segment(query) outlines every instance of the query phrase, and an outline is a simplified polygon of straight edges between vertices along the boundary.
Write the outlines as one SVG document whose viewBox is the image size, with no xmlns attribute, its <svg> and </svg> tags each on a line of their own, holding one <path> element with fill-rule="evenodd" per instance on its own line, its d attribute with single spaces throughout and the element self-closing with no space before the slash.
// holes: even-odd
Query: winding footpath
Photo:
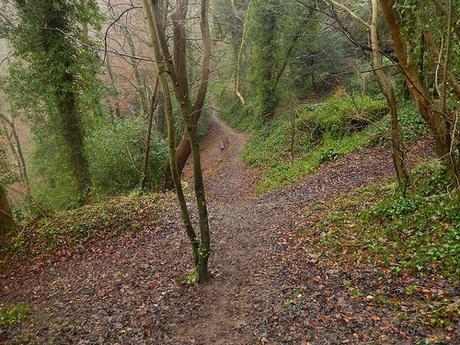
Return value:
<svg viewBox="0 0 460 345">
<path fill-rule="evenodd" d="M 328 163 L 299 183 L 260 197 L 251 193 L 256 176 L 239 158 L 248 136 L 235 132 L 218 118 L 217 111 L 213 108 L 210 123 L 210 131 L 203 143 L 202 155 L 212 234 L 212 252 L 210 263 L 214 278 L 207 286 L 183 286 L 177 283 L 177 277 L 191 269 L 189 250 L 175 206 L 157 221 L 136 234 L 126 234 L 112 241 L 90 248 L 80 247 L 62 258 L 49 260 L 3 276 L 1 298 L 9 302 L 26 301 L 34 306 L 35 317 L 4 334 L 1 339 L 6 343 L 95 344 L 286 344 L 412 344 L 426 336 L 427 330 L 397 318 L 391 307 L 376 306 L 351 298 L 343 287 L 344 280 L 350 277 L 333 258 L 323 258 L 298 239 L 297 232 L 304 228 L 303 217 L 311 206 L 339 194 L 352 191 L 358 187 L 390 177 L 392 172 L 390 156 L 386 150 L 377 148 L 348 156 L 335 162 Z M 371 271 L 354 272 L 353 278 L 369 284 L 376 279 Z M 287 300 L 296 302 L 287 307 Z"/>
</svg>

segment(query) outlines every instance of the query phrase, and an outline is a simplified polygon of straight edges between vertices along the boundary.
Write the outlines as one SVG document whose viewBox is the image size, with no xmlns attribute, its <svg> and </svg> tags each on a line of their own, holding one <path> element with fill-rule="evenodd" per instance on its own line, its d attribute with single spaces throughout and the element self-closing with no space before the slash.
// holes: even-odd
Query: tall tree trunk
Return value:
<svg viewBox="0 0 460 345">
<path fill-rule="evenodd" d="M 141 178 L 141 184 L 140 188 L 143 193 L 146 188 L 147 177 L 148 173 L 148 163 L 150 152 L 150 147 L 153 124 L 153 119 L 155 110 L 156 100 L 158 85 L 158 78 L 156 78 L 155 81 L 152 94 L 147 122 L 147 130 L 145 139 L 144 144 L 144 153 L 143 166 L 143 170 Z"/>
<path fill-rule="evenodd" d="M 57 93 L 58 104 L 61 111 L 62 124 L 64 141 L 68 150 L 70 164 L 76 181 L 78 196 L 78 201 L 79 205 L 83 205 L 88 202 L 90 185 L 90 175 L 88 162 L 84 153 L 84 147 L 82 126 L 77 113 L 76 100 L 76 96 L 73 90 L 58 90 Z M 73 76 L 70 74 L 65 74 L 63 82 L 67 85 L 73 85 Z"/>
<path fill-rule="evenodd" d="M 454 156 L 454 152 L 458 147 L 451 150 L 451 146 L 453 139 L 452 135 L 458 136 L 458 133 L 451 132 L 452 123 L 455 121 L 454 114 L 437 109 L 430 95 L 426 90 L 417 71 L 417 67 L 414 61 L 410 44 L 402 35 L 401 19 L 394 9 L 395 0 L 380 0 L 382 11 L 393 43 L 400 67 L 405 77 L 410 94 L 417 106 L 419 112 L 427 124 L 435 140 L 435 145 L 437 153 L 440 158 L 446 165 L 449 171 L 456 181 L 457 186 L 460 187 L 459 177 L 460 175 L 460 161 L 459 157 Z"/>
<path fill-rule="evenodd" d="M 180 175 L 177 166 L 175 143 L 175 132 L 174 119 L 169 88 L 166 75 L 167 67 L 162 57 L 159 49 L 159 45 L 154 18 L 155 14 L 152 7 L 157 2 L 152 0 L 152 5 L 149 4 L 149 0 L 142 0 L 142 4 L 153 47 L 155 62 L 159 80 L 159 84 L 162 91 L 167 123 L 167 127 L 169 151 L 169 160 L 172 181 L 175 187 L 176 195 L 177 196 L 182 218 L 192 249 L 192 256 L 196 267 L 198 265 L 199 243 L 192 225 L 181 183 Z"/>
<path fill-rule="evenodd" d="M 207 283 L 211 278 L 208 268 L 208 262 L 210 251 L 210 242 L 209 223 L 207 207 L 202 172 L 199 143 L 196 124 L 201 113 L 205 98 L 210 75 L 209 68 L 211 52 L 211 39 L 208 18 L 209 8 L 209 4 L 208 0 L 201 0 L 200 17 L 200 25 L 203 42 L 203 54 L 201 64 L 201 83 L 198 91 L 197 98 L 192 113 L 188 114 L 188 118 L 187 129 L 191 145 L 193 165 L 195 192 L 199 216 L 200 236 L 200 246 L 198 266 L 197 269 L 200 283 Z"/>
<path fill-rule="evenodd" d="M 141 74 L 139 68 L 139 64 L 137 60 L 131 57 L 131 64 L 134 74 L 136 86 L 136 89 L 140 105 L 141 110 L 140 115 L 142 116 L 148 112 L 148 105 L 147 98 L 144 85 Z M 123 28 L 124 33 L 132 56 L 136 56 L 136 51 L 134 43 L 131 36 L 129 32 L 126 28 Z"/>
<path fill-rule="evenodd" d="M 397 180 L 399 188 L 405 192 L 410 180 L 409 173 L 404 161 L 404 156 L 401 141 L 401 137 L 397 109 L 397 104 L 393 87 L 391 82 L 385 74 L 383 67 L 382 58 L 379 47 L 377 27 L 378 23 L 378 7 L 377 0 L 371 0 L 372 16 L 370 28 L 371 36 L 372 65 L 379 83 L 386 98 L 390 109 L 391 121 L 390 131 L 392 152 L 392 156 Z"/>
<path fill-rule="evenodd" d="M 211 43 L 208 18 L 209 4 L 207 0 L 202 0 L 200 8 L 200 25 L 203 42 L 201 69 L 201 78 L 195 101 L 192 105 L 189 93 L 185 53 L 185 27 L 187 0 L 177 0 L 174 21 L 174 60 L 170 54 L 167 39 L 161 23 L 158 0 L 147 1 L 143 0 L 143 4 L 147 19 L 154 49 L 155 61 L 162 88 L 168 122 L 168 139 L 170 155 L 170 172 L 178 198 L 185 227 L 193 249 L 193 252 L 199 283 L 207 283 L 211 277 L 208 270 L 208 262 L 210 247 L 209 227 L 207 209 L 202 173 L 197 129 L 197 125 L 205 99 L 208 86 Z M 174 133 L 174 121 L 172 113 L 171 101 L 166 73 L 171 80 L 177 102 L 184 120 L 189 144 L 184 147 L 191 150 L 195 184 L 195 194 L 198 208 L 200 232 L 200 241 L 197 240 L 188 214 L 188 210 L 183 193 L 177 161 Z"/>
</svg>

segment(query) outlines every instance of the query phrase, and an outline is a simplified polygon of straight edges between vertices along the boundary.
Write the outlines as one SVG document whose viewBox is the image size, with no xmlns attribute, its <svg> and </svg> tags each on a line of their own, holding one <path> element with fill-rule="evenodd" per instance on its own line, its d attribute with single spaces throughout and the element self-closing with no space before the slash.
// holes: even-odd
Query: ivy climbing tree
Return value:
<svg viewBox="0 0 460 345">
<path fill-rule="evenodd" d="M 31 126 L 38 152 L 42 152 L 42 158 L 49 160 L 55 159 L 54 167 L 43 172 L 48 180 L 55 184 L 60 183 L 72 185 L 76 195 L 76 204 L 81 205 L 88 201 L 90 189 L 90 179 L 88 163 L 84 148 L 85 126 L 89 117 L 84 115 L 100 111 L 99 103 L 100 91 L 95 77 L 97 68 L 97 57 L 90 47 L 92 43 L 87 33 L 88 27 L 99 27 L 101 17 L 96 1 L 56 0 L 16 0 L 12 2 L 16 9 L 17 17 L 6 26 L 6 35 L 13 47 L 15 60 L 10 69 L 7 91 L 14 100 L 14 106 L 27 116 Z M 61 179 L 57 178 L 65 164 L 66 177 Z"/>
</svg>

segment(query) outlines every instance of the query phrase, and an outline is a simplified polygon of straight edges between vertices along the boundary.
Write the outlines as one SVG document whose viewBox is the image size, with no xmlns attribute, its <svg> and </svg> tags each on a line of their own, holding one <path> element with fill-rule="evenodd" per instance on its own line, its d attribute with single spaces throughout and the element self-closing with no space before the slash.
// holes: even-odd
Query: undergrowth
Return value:
<svg viewBox="0 0 460 345">
<path fill-rule="evenodd" d="M 448 181 L 450 181 L 442 165 L 436 162 L 422 164 L 414 169 L 413 176 L 414 184 L 413 191 L 406 196 L 395 194 L 393 184 L 371 186 L 340 197 L 310 210 L 306 216 L 307 224 L 312 224 L 302 234 L 307 245 L 341 263 L 342 267 L 356 268 L 363 265 L 371 265 L 381 274 L 399 277 L 414 277 L 411 283 L 402 287 L 403 295 L 410 296 L 416 295 L 416 303 L 410 305 L 420 322 L 436 325 L 446 326 L 454 319 L 460 317 L 460 299 L 445 291 L 433 291 L 424 289 L 423 282 L 442 276 L 452 286 L 457 286 L 460 281 L 460 206 L 458 192 L 453 191 Z"/>
<path fill-rule="evenodd" d="M 151 194 L 143 196 L 131 196 L 115 198 L 109 201 L 82 207 L 78 209 L 67 211 L 62 211 L 25 224 L 6 236 L 3 240 L 4 244 L 0 251 L 0 268 L 6 268 L 17 260 L 30 259 L 41 254 L 57 250 L 64 249 L 73 245 L 84 243 L 93 240 L 98 240 L 116 237 L 125 232 L 135 232 L 149 226 L 154 225 L 159 214 L 165 212 L 172 199 L 170 194 Z"/>
<path fill-rule="evenodd" d="M 406 270 L 425 272 L 436 271 L 449 278 L 460 278 L 460 207 L 458 196 L 449 185 L 449 179 L 441 165 L 437 163 L 427 163 L 414 169 L 414 190 L 406 196 L 394 193 L 393 185 L 373 186 L 342 197 L 321 208 L 327 209 L 313 227 L 318 231 L 318 244 L 334 251 L 347 253 L 347 257 L 356 262 L 366 261 L 387 268 L 392 272 L 399 274 Z"/>
</svg>

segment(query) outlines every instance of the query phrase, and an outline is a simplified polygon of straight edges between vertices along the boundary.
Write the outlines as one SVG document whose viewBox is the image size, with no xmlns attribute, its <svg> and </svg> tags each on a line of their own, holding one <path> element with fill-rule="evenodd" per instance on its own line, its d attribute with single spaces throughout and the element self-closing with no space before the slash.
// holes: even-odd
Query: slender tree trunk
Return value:
<svg viewBox="0 0 460 345">
<path fill-rule="evenodd" d="M 199 243 L 192 225 L 184 194 L 182 187 L 181 180 L 177 165 L 175 142 L 175 132 L 174 119 L 169 91 L 169 87 L 164 72 L 160 72 L 159 78 L 161 87 L 163 91 L 163 97 L 165 101 L 165 110 L 167 121 L 167 126 L 169 150 L 169 161 L 171 174 L 181 211 L 182 218 L 186 229 L 186 232 L 192 247 L 192 255 L 195 266 L 199 266 Z"/>
<path fill-rule="evenodd" d="M 429 52 L 433 60 L 435 61 L 438 59 L 439 55 L 439 51 L 434 41 L 432 33 L 428 31 L 424 31 L 423 35 Z M 454 91 L 458 98 L 460 98 L 460 83 L 455 76 L 450 70 L 447 71 L 448 75 L 449 81 Z"/>
<path fill-rule="evenodd" d="M 114 89 L 116 89 L 116 85 L 115 80 L 110 62 L 110 59 L 109 54 L 107 54 L 106 59 L 106 65 L 108 74 L 112 85 Z M 115 106 L 115 113 L 118 118 L 122 117 L 121 116 L 121 115 L 120 107 L 118 99 L 118 95 L 115 95 L 115 102 L 114 100 Z"/>
<path fill-rule="evenodd" d="M 377 0 L 371 0 L 372 16 L 370 28 L 371 36 L 372 64 L 379 83 L 386 98 L 390 109 L 391 123 L 390 131 L 392 152 L 392 156 L 397 180 L 399 188 L 405 192 L 406 188 L 409 183 L 409 173 L 404 161 L 403 149 L 402 148 L 400 130 L 397 109 L 397 104 L 392 83 L 385 74 L 383 67 L 382 58 L 379 47 L 377 27 L 378 21 L 378 7 Z"/>
<path fill-rule="evenodd" d="M 158 85 L 158 78 L 156 78 L 154 83 L 150 106 L 149 111 L 147 122 L 147 130 L 145 139 L 144 144 L 144 150 L 143 169 L 140 188 L 142 192 L 145 192 L 146 185 L 148 172 L 148 163 L 150 152 L 150 147 L 153 124 L 153 119 L 155 110 L 156 100 Z"/>
<path fill-rule="evenodd" d="M 0 183 L 0 234 L 4 234 L 11 230 L 15 227 L 15 223 L 10 210 L 7 194 L 3 184 Z"/>
<path fill-rule="evenodd" d="M 69 159 L 72 170 L 75 177 L 77 188 L 79 205 L 83 205 L 88 202 L 90 183 L 90 179 L 89 166 L 84 151 L 83 132 L 81 126 L 80 120 L 77 113 L 76 102 L 76 96 L 73 90 L 65 91 L 57 90 L 57 96 L 58 102 L 61 113 L 64 140 L 68 149 Z M 67 85 L 73 85 L 73 76 L 67 73 L 64 77 L 64 83 Z"/>
<path fill-rule="evenodd" d="M 201 238 L 200 239 L 200 247 L 198 261 L 198 267 L 197 267 L 200 283 L 205 283 L 209 281 L 211 277 L 208 270 L 208 262 L 210 245 L 210 241 L 208 217 L 207 206 L 204 187 L 200 155 L 200 150 L 198 137 L 196 129 L 190 121 L 187 125 L 187 131 L 190 138 L 192 159 L 193 164 L 194 180 L 195 193 L 199 216 L 199 222 Z"/>
</svg>

